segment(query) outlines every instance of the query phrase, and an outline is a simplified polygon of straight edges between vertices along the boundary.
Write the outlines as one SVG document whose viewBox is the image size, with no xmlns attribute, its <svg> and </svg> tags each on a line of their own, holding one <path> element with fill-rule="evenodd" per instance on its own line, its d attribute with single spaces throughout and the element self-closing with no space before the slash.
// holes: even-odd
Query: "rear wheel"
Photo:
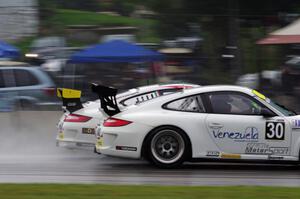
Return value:
<svg viewBox="0 0 300 199">
<path fill-rule="evenodd" d="M 157 166 L 164 168 L 171 168 L 176 167 L 182 164 L 186 158 L 187 148 L 187 138 L 185 134 L 180 130 L 176 128 L 170 127 L 160 128 L 153 131 L 149 137 L 147 142 L 148 146 L 148 156 L 151 162 L 152 162 Z"/>
</svg>

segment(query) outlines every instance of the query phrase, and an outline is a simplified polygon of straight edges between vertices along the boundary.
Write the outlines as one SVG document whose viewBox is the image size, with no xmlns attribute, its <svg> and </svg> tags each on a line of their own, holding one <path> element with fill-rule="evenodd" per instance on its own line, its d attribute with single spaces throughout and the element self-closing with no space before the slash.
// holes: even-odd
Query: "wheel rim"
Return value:
<svg viewBox="0 0 300 199">
<path fill-rule="evenodd" d="M 169 164 L 171 164 L 179 160 L 182 156 L 184 152 L 185 145 L 184 141 L 182 137 L 178 132 L 171 130 L 162 130 L 155 134 L 156 135 L 152 138 L 151 145 L 151 151 L 155 159 L 162 163 Z"/>
</svg>

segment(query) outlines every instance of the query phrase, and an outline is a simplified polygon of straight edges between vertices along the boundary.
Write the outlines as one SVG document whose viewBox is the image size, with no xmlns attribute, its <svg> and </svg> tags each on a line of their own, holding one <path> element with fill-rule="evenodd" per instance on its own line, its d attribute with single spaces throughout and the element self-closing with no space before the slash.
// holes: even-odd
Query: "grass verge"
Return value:
<svg viewBox="0 0 300 199">
<path fill-rule="evenodd" d="M 61 9 L 57 9 L 52 16 L 45 19 L 41 21 L 40 28 L 44 36 L 49 35 L 58 35 L 64 36 L 66 33 L 66 28 L 70 25 L 92 25 L 104 27 L 119 26 L 133 26 L 139 28 L 139 30 L 137 33 L 137 38 L 139 42 L 153 42 L 155 43 L 161 41 L 155 29 L 157 24 L 157 20 L 151 19 L 144 19 L 136 18 L 121 16 L 113 16 L 106 14 L 102 14 L 94 12 L 83 11 L 75 10 Z M 23 53 L 28 51 L 29 46 L 36 37 L 30 37 L 14 43 Z M 90 45 L 90 43 L 87 43 L 75 41 L 68 41 L 68 46 L 83 46 Z"/>
<path fill-rule="evenodd" d="M 280 187 L 252 187 L 248 186 L 216 187 L 205 187 L 183 186 L 129 186 L 99 185 L 84 185 L 62 184 L 0 184 L 0 196 L 6 199 L 41 199 L 39 198 L 48 199 L 92 199 L 94 198 L 111 199 L 156 199 L 232 199 L 236 198 L 241 199 L 300 199 L 300 188 Z"/>
<path fill-rule="evenodd" d="M 127 26 L 136 26 L 149 22 L 153 21 L 154 20 L 144 19 L 140 19 L 121 16 L 114 16 L 92 12 L 75 10 L 61 9 L 57 9 L 59 10 L 56 10 L 55 14 L 50 20 L 61 23 L 65 25 L 95 25 L 112 26 L 116 26 L 120 25 Z"/>
<path fill-rule="evenodd" d="M 153 19 L 144 19 L 136 18 L 121 16 L 112 16 L 107 14 L 103 14 L 92 12 L 75 10 L 61 9 L 57 9 L 54 15 L 41 23 L 45 26 L 52 27 L 56 27 L 50 29 L 60 33 L 69 25 L 95 25 L 104 27 L 117 26 L 132 26 L 140 28 L 138 34 L 138 39 L 143 42 L 158 42 L 159 38 L 155 30 L 156 25 L 157 21 Z"/>
</svg>

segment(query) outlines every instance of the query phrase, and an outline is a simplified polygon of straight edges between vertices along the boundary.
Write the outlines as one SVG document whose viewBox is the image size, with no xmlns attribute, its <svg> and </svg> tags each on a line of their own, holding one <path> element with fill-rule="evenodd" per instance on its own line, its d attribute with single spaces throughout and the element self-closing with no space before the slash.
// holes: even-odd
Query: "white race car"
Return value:
<svg viewBox="0 0 300 199">
<path fill-rule="evenodd" d="M 238 159 L 258 161 L 299 161 L 300 135 L 300 116 L 282 106 L 275 103 L 257 91 L 237 86 L 205 86 L 197 88 L 190 89 L 162 97 L 120 112 L 105 120 L 103 124 L 97 129 L 97 143 L 99 152 L 106 155 L 138 159 L 143 157 L 158 166 L 167 168 L 181 165 L 184 161 L 201 160 L 234 160 Z"/>
<path fill-rule="evenodd" d="M 117 90 L 112 88 L 106 87 L 99 85 L 92 85 L 92 90 L 99 95 L 100 99 L 103 93 L 112 96 L 102 100 L 104 100 L 103 104 L 109 99 L 111 99 L 110 109 L 106 109 L 107 106 L 100 106 L 100 100 L 86 102 L 82 104 L 80 101 L 81 91 L 77 90 L 61 88 L 58 89 L 58 96 L 63 100 L 63 107 L 65 111 L 57 125 L 58 129 L 57 137 L 56 138 L 58 146 L 69 147 L 71 148 L 80 146 L 85 147 L 94 147 L 96 138 L 95 135 L 95 129 L 98 124 L 110 115 L 114 113 L 114 107 L 122 110 L 127 106 L 147 101 L 151 99 L 175 92 L 177 92 L 187 88 L 197 87 L 200 85 L 188 84 L 166 84 L 164 85 L 153 85 L 135 88 L 116 95 Z M 102 107 L 107 110 L 104 113 Z M 115 106 L 117 102 L 118 106 Z"/>
</svg>

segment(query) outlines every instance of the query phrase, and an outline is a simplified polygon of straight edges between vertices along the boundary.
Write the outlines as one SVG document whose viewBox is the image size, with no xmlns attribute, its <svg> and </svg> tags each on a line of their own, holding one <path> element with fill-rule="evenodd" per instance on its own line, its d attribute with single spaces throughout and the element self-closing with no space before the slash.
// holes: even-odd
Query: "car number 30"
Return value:
<svg viewBox="0 0 300 199">
<path fill-rule="evenodd" d="M 284 140 L 285 130 L 285 126 L 284 122 L 267 122 L 266 125 L 266 137 L 265 137 L 266 139 L 277 140 Z"/>
</svg>

